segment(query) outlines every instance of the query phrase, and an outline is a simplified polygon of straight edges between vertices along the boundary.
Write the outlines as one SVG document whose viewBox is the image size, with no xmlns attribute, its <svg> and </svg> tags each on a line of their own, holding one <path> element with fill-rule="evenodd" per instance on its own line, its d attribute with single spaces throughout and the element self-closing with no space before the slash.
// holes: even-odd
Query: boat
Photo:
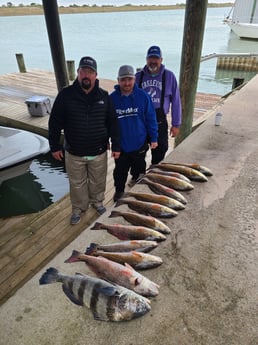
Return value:
<svg viewBox="0 0 258 345">
<path fill-rule="evenodd" d="M 35 157 L 45 153 L 49 152 L 49 144 L 47 139 L 37 134 L 27 131 L 19 129 L 1 126 L 0 127 L 0 185 L 5 181 L 14 177 L 25 174 L 29 168 L 31 163 Z"/>
<path fill-rule="evenodd" d="M 245 39 L 253 39 L 258 40 L 258 0 L 236 0 L 229 14 L 223 21 L 224 23 L 228 25 L 235 34 L 239 37 Z"/>
</svg>

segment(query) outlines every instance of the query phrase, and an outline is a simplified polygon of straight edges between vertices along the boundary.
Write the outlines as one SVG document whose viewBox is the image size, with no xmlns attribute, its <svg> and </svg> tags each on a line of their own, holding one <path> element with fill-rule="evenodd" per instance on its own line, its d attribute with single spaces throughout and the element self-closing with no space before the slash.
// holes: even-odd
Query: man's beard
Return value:
<svg viewBox="0 0 258 345">
<path fill-rule="evenodd" d="M 81 82 L 81 87 L 86 90 L 89 90 L 91 87 L 91 80 L 88 78 L 83 78 Z"/>
<path fill-rule="evenodd" d="M 158 70 L 158 65 L 154 64 L 149 65 L 147 66 L 150 72 L 153 73 L 157 72 Z"/>
</svg>

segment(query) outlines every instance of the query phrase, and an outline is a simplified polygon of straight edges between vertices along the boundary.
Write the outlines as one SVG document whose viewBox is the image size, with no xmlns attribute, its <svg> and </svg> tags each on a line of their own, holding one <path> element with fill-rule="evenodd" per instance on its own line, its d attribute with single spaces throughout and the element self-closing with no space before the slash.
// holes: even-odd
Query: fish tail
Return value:
<svg viewBox="0 0 258 345">
<path fill-rule="evenodd" d="M 93 227 L 90 228 L 90 230 L 98 230 L 102 229 L 102 223 L 98 222 L 96 222 Z"/>
<path fill-rule="evenodd" d="M 147 180 L 145 180 L 147 179 L 143 177 L 143 178 L 138 181 L 139 184 L 145 184 L 149 181 Z"/>
<path fill-rule="evenodd" d="M 88 255 L 93 255 L 94 252 L 98 249 L 98 245 L 95 243 L 91 243 L 89 247 L 86 248 L 85 254 Z"/>
<path fill-rule="evenodd" d="M 124 192 L 123 194 L 123 198 L 126 198 L 131 196 L 131 193 L 129 192 Z"/>
<path fill-rule="evenodd" d="M 120 198 L 116 203 L 115 207 L 118 207 L 124 204 L 126 202 L 122 200 Z"/>
<path fill-rule="evenodd" d="M 57 282 L 59 278 L 59 274 L 58 270 L 52 267 L 51 267 L 47 269 L 47 270 L 42 276 L 39 281 L 39 283 L 40 285 L 49 284 Z"/>
<path fill-rule="evenodd" d="M 81 253 L 75 250 L 74 251 L 73 249 L 72 254 L 68 259 L 63 262 L 67 263 L 71 263 L 80 261 L 80 259 L 78 257 L 80 254 Z"/>
<path fill-rule="evenodd" d="M 111 211 L 111 214 L 109 216 L 110 218 L 115 217 L 117 217 L 121 215 L 122 214 L 118 211 Z"/>
</svg>

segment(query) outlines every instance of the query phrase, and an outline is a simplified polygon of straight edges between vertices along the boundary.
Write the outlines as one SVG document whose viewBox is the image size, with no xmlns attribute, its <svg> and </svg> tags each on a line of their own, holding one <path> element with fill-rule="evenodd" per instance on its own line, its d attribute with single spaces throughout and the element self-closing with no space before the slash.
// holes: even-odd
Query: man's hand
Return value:
<svg viewBox="0 0 258 345">
<path fill-rule="evenodd" d="M 151 142 L 150 147 L 151 149 L 155 149 L 158 145 L 158 143 L 156 142 Z"/>
<path fill-rule="evenodd" d="M 115 158 L 113 159 L 118 159 L 120 155 L 120 152 L 112 152 L 111 155 L 111 157 Z"/>
<path fill-rule="evenodd" d="M 62 160 L 64 156 L 62 150 L 58 150 L 60 151 L 51 152 L 52 155 L 56 160 L 61 161 L 62 161 Z"/>
<path fill-rule="evenodd" d="M 173 125 L 170 129 L 170 136 L 172 137 L 176 137 L 179 133 L 180 128 L 176 127 L 173 127 Z"/>
</svg>

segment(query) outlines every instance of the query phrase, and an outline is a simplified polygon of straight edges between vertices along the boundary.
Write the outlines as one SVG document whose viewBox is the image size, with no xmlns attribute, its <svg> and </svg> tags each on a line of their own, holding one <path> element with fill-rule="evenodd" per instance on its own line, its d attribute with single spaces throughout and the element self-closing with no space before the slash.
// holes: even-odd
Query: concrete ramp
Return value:
<svg viewBox="0 0 258 345">
<path fill-rule="evenodd" d="M 258 344 L 258 272 L 257 268 L 258 256 L 258 75 L 244 87 L 232 95 L 216 110 L 223 114 L 221 126 L 214 126 L 215 114 L 211 114 L 207 120 L 167 157 L 166 162 L 196 162 L 211 169 L 213 174 L 206 183 L 193 182 L 195 189 L 189 192 L 183 192 L 188 201 L 185 210 L 179 212 L 178 216 L 166 222 L 176 235 L 178 245 L 174 246 L 171 235 L 151 253 L 161 257 L 164 263 L 157 268 L 142 272 L 149 278 L 160 285 L 160 294 L 151 300 L 152 311 L 142 317 L 132 321 L 120 323 L 103 322 L 94 320 L 90 310 L 76 306 L 69 301 L 62 291 L 61 284 L 39 286 L 39 279 L 44 271 L 51 266 L 58 268 L 62 272 L 72 274 L 79 272 L 93 275 L 83 263 L 64 264 L 64 260 L 70 256 L 73 249 L 83 251 L 92 242 L 104 244 L 118 241 L 105 231 L 94 231 L 87 229 L 1 307 L 0 323 L 1 331 L 0 344 L 11 345 L 69 345 L 73 344 L 80 345 L 92 344 L 97 345 L 251 345 Z M 122 218 L 108 218 L 111 208 L 98 221 L 110 223 L 126 223 Z M 133 191 L 149 191 L 146 185 L 135 185 Z M 127 206 L 123 205 L 118 210 L 127 210 Z"/>
</svg>

